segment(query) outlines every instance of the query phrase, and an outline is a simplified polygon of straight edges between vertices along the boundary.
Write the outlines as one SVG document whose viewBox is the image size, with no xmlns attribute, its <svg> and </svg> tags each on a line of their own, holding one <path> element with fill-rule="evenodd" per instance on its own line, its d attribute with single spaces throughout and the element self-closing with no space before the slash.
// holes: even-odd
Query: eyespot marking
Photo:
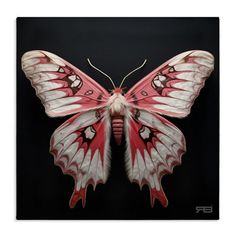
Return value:
<svg viewBox="0 0 236 236">
<path fill-rule="evenodd" d="M 65 72 L 63 68 L 61 66 L 58 71 L 62 73 L 64 73 Z"/>
<path fill-rule="evenodd" d="M 144 126 L 143 125 L 139 131 L 140 135 L 142 138 L 143 139 L 148 139 L 150 136 L 151 131 L 148 127 Z"/>
<path fill-rule="evenodd" d="M 91 140 L 92 139 L 93 139 L 96 133 L 96 132 L 92 126 L 87 127 L 84 131 L 85 135 L 86 138 Z"/>
<path fill-rule="evenodd" d="M 85 95 L 92 95 L 93 94 L 93 90 L 89 90 L 85 92 Z"/>
<path fill-rule="evenodd" d="M 152 85 L 155 89 L 159 88 L 163 88 L 164 87 L 163 83 L 166 79 L 166 77 L 162 75 L 158 75 L 153 79 L 152 84 Z"/>
<path fill-rule="evenodd" d="M 149 94 L 147 92 L 143 90 L 142 92 L 141 90 L 141 94 L 144 96 L 147 96 Z"/>
</svg>

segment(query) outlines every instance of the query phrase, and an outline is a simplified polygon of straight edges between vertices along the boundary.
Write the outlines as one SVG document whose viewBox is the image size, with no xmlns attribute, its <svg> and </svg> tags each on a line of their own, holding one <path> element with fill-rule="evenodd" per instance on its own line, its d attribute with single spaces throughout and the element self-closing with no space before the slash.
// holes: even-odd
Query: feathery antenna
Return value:
<svg viewBox="0 0 236 236">
<path fill-rule="evenodd" d="M 122 80 L 121 84 L 120 85 L 119 87 L 120 89 L 123 84 L 126 78 L 128 77 L 136 71 L 140 69 L 146 64 L 147 60 L 146 58 L 143 63 L 141 64 L 143 65 L 141 65 L 127 74 Z"/>
<path fill-rule="evenodd" d="M 113 81 L 110 76 L 109 76 L 101 70 L 94 66 L 91 62 L 89 58 L 87 58 L 87 60 L 90 66 L 96 70 L 98 71 L 109 79 L 115 89 L 115 85 Z"/>
</svg>

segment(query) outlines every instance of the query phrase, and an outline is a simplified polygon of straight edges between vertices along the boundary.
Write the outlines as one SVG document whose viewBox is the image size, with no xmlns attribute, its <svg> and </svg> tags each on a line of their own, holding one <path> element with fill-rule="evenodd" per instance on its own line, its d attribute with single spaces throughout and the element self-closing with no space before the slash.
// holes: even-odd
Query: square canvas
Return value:
<svg viewBox="0 0 236 236">
<path fill-rule="evenodd" d="M 17 21 L 17 211 L 17 219 L 138 219 L 146 220 L 171 219 L 219 219 L 219 18 L 213 18 L 31 18 L 19 17 Z"/>
</svg>

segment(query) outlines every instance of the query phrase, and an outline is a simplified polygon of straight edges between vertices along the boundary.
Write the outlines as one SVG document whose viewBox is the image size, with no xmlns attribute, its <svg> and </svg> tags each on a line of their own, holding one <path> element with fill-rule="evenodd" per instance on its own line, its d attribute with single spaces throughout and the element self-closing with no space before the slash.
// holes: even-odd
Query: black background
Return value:
<svg viewBox="0 0 236 236">
<path fill-rule="evenodd" d="M 219 18 L 17 18 L 17 25 L 17 219 L 24 219 L 217 219 L 219 215 L 219 108 L 219 66 L 218 62 L 219 54 Z M 90 58 L 93 63 L 112 77 L 116 85 L 120 83 L 123 76 L 141 64 L 146 57 L 148 61 L 144 68 L 138 71 L 127 79 L 124 86 L 129 88 L 136 83 L 145 75 L 167 60 L 179 53 L 187 50 L 196 49 L 207 50 L 215 56 L 215 69 L 192 108 L 191 114 L 187 118 L 181 119 L 167 118 L 172 122 L 184 133 L 187 143 L 187 152 L 183 157 L 182 165 L 175 168 L 173 174 L 165 176 L 162 181 L 162 185 L 169 201 L 169 207 L 163 208 L 157 200 L 153 209 L 150 205 L 149 191 L 146 185 L 141 192 L 137 184 L 131 184 L 126 176 L 124 165 L 124 141 L 119 148 L 111 138 L 112 156 L 110 176 L 105 185 L 99 184 L 94 193 L 92 186 L 88 186 L 86 207 L 82 208 L 80 201 L 74 209 L 70 209 L 68 203 L 74 187 L 73 177 L 63 175 L 59 167 L 54 167 L 53 158 L 49 153 L 49 143 L 50 137 L 54 130 L 68 118 L 51 118 L 47 117 L 41 104 L 29 82 L 22 71 L 20 59 L 24 52 L 35 49 L 42 49 L 55 53 L 76 66 L 96 80 L 107 89 L 112 89 L 110 82 L 88 65 L 86 58 Z M 195 206 L 213 206 L 213 213 L 196 213 Z"/>
</svg>

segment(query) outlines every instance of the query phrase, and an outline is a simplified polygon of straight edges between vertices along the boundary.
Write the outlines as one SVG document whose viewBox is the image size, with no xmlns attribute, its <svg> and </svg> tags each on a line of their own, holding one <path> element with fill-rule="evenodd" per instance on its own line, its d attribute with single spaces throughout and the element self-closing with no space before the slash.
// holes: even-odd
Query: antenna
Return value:
<svg viewBox="0 0 236 236">
<path fill-rule="evenodd" d="M 109 79 L 112 84 L 114 88 L 116 87 L 113 81 L 110 76 L 109 76 L 101 70 L 94 66 L 91 62 L 89 58 L 87 58 L 87 60 L 90 66 L 96 70 L 98 71 Z"/>
<path fill-rule="evenodd" d="M 120 89 L 123 84 L 126 78 L 130 76 L 131 74 L 140 69 L 146 64 L 147 60 L 146 58 L 143 63 L 141 64 L 143 65 L 141 65 L 127 74 L 122 80 L 121 84 L 120 85 L 119 87 Z"/>
</svg>

